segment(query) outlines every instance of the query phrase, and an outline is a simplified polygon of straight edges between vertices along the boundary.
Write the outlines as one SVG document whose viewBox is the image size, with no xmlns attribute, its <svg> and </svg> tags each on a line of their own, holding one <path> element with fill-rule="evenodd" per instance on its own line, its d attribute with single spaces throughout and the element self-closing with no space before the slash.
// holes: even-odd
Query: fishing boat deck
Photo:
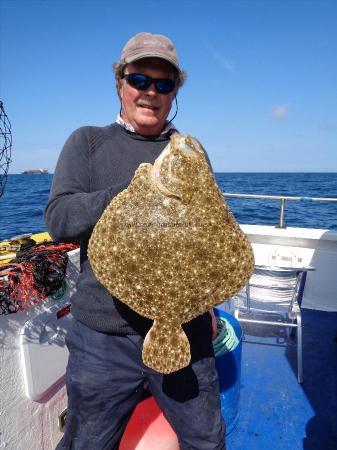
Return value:
<svg viewBox="0 0 337 450">
<path fill-rule="evenodd" d="M 297 365 L 296 338 L 287 338 L 285 329 L 253 324 L 243 324 L 244 336 L 242 351 L 240 417 L 236 427 L 227 438 L 227 450 L 234 450 L 337 450 L 337 312 L 330 312 L 302 309 L 303 333 L 303 370 L 304 380 L 302 385 L 297 383 Z"/>
</svg>

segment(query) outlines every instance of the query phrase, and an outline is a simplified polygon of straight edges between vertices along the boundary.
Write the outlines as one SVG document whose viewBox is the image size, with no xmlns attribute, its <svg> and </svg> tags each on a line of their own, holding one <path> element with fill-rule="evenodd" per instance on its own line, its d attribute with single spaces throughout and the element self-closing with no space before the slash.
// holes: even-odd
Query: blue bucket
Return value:
<svg viewBox="0 0 337 450">
<path fill-rule="evenodd" d="M 242 342 L 242 329 L 238 321 L 231 315 L 223 311 L 219 307 L 214 309 L 215 315 L 226 320 L 233 329 L 236 336 L 236 344 L 231 350 L 215 358 L 216 369 L 218 373 L 220 389 L 221 409 L 226 425 L 226 433 L 227 435 L 234 429 L 237 424 L 239 416 L 240 387 L 241 379 L 241 364 Z"/>
</svg>

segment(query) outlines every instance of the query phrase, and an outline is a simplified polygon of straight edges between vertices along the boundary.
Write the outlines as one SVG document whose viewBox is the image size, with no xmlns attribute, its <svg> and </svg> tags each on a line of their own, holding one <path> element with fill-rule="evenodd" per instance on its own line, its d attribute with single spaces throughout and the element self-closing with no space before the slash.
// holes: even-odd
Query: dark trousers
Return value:
<svg viewBox="0 0 337 450">
<path fill-rule="evenodd" d="M 148 386 L 171 426 L 177 434 L 181 450 L 225 450 L 225 425 L 222 417 L 217 374 L 213 357 L 198 358 L 187 367 L 169 375 L 160 374 L 144 365 L 141 356 L 143 338 L 137 335 L 119 336 L 98 332 L 87 327 L 74 319 L 72 328 L 67 337 L 67 345 L 70 353 L 66 376 L 66 382 L 68 397 L 68 409 L 65 433 L 57 448 L 70 450 L 108 450 L 117 449 L 123 433 L 134 408 L 143 396 L 144 386 Z M 191 353 L 197 354 L 195 347 Z M 192 345 L 197 345 L 197 338 Z"/>
</svg>

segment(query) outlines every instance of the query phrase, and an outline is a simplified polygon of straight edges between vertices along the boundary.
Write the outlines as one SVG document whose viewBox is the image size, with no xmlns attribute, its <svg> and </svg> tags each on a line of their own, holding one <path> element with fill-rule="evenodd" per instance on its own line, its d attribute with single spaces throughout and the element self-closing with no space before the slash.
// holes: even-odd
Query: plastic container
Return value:
<svg viewBox="0 0 337 450">
<path fill-rule="evenodd" d="M 242 329 L 238 321 L 233 316 L 222 310 L 221 307 L 214 308 L 215 315 L 223 318 L 227 320 L 233 328 L 237 338 L 236 346 L 226 353 L 218 357 L 216 357 L 215 362 L 218 373 L 220 389 L 221 409 L 226 425 L 226 433 L 227 435 L 234 429 L 237 424 L 239 416 L 240 389 L 241 379 L 241 365 L 242 343 Z"/>
</svg>

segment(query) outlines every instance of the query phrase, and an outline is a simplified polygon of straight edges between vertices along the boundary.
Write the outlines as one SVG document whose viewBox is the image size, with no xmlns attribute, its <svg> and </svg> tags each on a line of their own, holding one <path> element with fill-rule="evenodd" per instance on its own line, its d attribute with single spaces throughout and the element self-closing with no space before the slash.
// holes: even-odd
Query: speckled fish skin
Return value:
<svg viewBox="0 0 337 450">
<path fill-rule="evenodd" d="M 186 366 L 190 361 L 190 349 L 188 339 L 180 326 L 236 294 L 243 288 L 250 277 L 254 267 L 254 259 L 251 246 L 229 209 L 209 167 L 202 146 L 193 138 L 176 133 L 153 165 L 146 163 L 139 166 L 129 186 L 111 201 L 94 229 L 89 243 L 88 256 L 96 277 L 112 294 L 140 314 L 155 321 L 145 339 L 143 347 L 143 360 L 146 365 L 162 373 L 170 373 Z"/>
</svg>

